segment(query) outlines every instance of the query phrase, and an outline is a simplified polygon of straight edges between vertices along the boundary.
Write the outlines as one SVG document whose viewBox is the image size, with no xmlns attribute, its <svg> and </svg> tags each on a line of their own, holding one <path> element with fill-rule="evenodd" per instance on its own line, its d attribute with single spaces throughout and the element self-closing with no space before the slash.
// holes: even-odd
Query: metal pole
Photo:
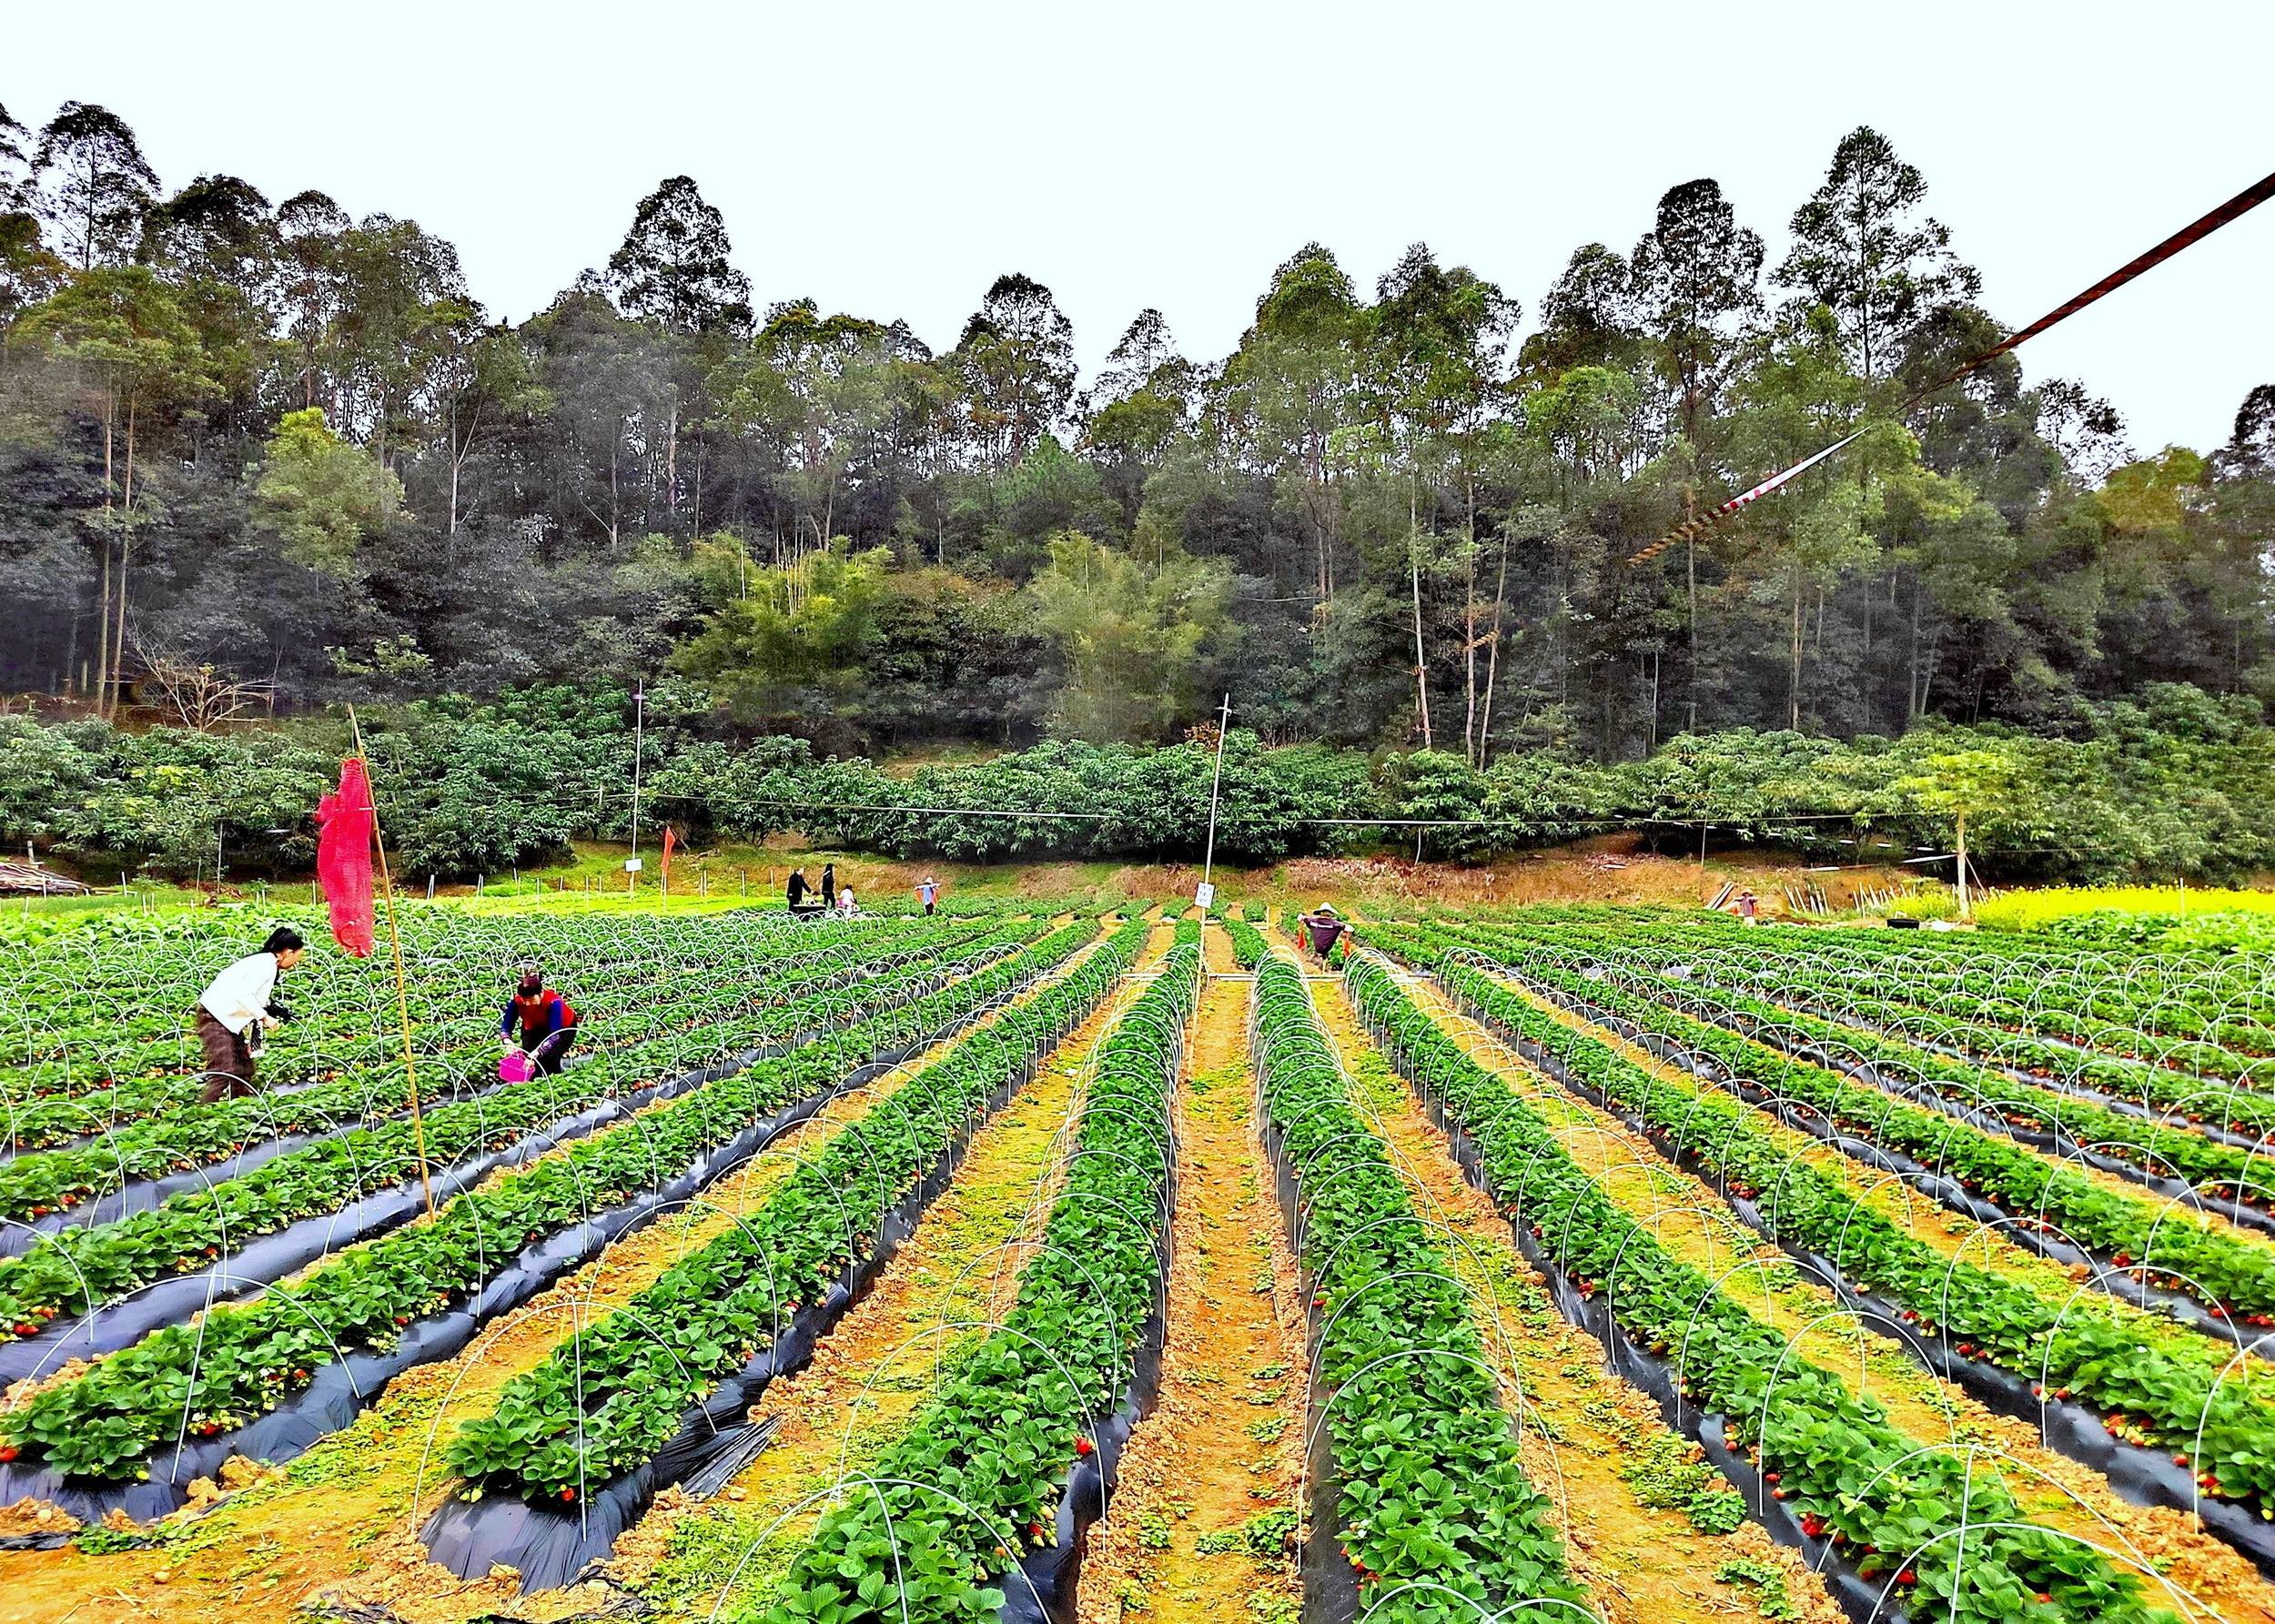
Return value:
<svg viewBox="0 0 2275 1624">
<path fill-rule="evenodd" d="M 635 685 L 635 764 L 631 818 L 631 855 L 636 860 L 639 853 L 639 808 L 642 775 L 644 727 L 644 681 Z M 627 869 L 628 894 L 637 892 L 637 870 Z"/>
<path fill-rule="evenodd" d="M 1228 692 L 1223 701 L 1212 783 L 1209 822 L 1205 851 L 1203 885 L 1210 884 L 1213 869 L 1213 850 L 1218 814 L 1223 753 L 1228 726 L 1229 697 Z"/>
</svg>

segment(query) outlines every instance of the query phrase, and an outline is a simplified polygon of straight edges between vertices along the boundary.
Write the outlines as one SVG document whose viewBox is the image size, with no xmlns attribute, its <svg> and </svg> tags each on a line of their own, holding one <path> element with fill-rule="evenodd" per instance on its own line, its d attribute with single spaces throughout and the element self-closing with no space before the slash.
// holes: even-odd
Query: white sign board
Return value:
<svg viewBox="0 0 2275 1624">
<path fill-rule="evenodd" d="M 1205 912 L 1213 906 L 1215 896 L 1215 888 L 1213 883 L 1202 883 L 1196 885 L 1195 904 Z"/>
<path fill-rule="evenodd" d="M 623 864 L 624 873 L 636 873 L 642 872 L 643 865 L 643 860 L 637 858 L 626 859 Z"/>
</svg>

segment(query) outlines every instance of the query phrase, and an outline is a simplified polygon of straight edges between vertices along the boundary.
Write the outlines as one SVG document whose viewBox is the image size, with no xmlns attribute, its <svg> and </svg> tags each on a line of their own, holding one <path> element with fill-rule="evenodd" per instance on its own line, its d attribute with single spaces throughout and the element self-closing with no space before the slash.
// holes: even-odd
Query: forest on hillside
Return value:
<svg viewBox="0 0 2275 1624">
<path fill-rule="evenodd" d="M 527 321 L 493 320 L 446 243 L 407 217 L 350 215 L 315 190 L 278 200 L 230 174 L 161 179 L 118 115 L 74 101 L 36 128 L 0 113 L 0 689 L 108 716 L 187 723 L 545 683 L 673 680 L 705 696 L 714 729 L 874 751 L 933 741 L 1174 741 L 1225 693 L 1261 741 L 1444 751 L 1481 771 L 1504 753 L 1552 746 L 1607 762 L 1643 758 L 1673 734 L 1760 727 L 1848 739 L 1938 718 L 2083 736 L 2092 705 L 2169 682 L 2262 701 L 2275 686 L 2264 558 L 2275 506 L 2275 385 L 2253 390 L 2224 447 L 2142 450 L 2085 381 L 2027 378 L 2011 355 L 1903 411 L 1905 398 L 2002 335 L 1972 268 L 1928 209 L 1926 180 L 1868 127 L 1841 139 L 1776 260 L 1708 178 L 1633 201 L 1633 242 L 1582 244 L 1536 304 L 1417 243 L 1369 285 L 1317 242 L 1259 268 L 1254 321 L 1229 356 L 1186 357 L 1158 311 L 1140 310 L 1087 381 L 1051 289 L 1014 269 L 983 290 L 959 334 L 921 336 L 886 312 L 838 312 L 736 268 L 727 223 L 683 175 L 635 203 L 621 244 L 562 244 L 564 289 Z M 1860 426 L 1855 446 L 1705 540 L 1626 563 L 1674 523 Z"/>
</svg>

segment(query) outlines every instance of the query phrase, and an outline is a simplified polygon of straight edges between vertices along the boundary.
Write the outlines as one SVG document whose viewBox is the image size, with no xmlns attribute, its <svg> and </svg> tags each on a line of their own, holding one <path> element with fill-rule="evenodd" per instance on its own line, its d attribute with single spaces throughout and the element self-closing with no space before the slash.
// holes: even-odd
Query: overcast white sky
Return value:
<svg viewBox="0 0 2275 1624">
<path fill-rule="evenodd" d="M 794 297 L 911 325 L 945 348 L 996 273 L 1019 268 L 1053 287 L 1092 367 L 1139 308 L 1160 307 L 1188 355 L 1212 358 L 1236 341 L 1273 266 L 1312 237 L 1367 285 L 1416 238 L 1498 281 L 1532 310 L 1576 244 L 1633 245 L 1667 186 L 1711 175 L 1781 257 L 1786 222 L 1849 127 L 1873 123 L 1927 177 L 1930 205 L 1984 276 L 1987 304 L 2009 327 L 2030 320 L 2275 166 L 2275 7 L 2264 0 L 1860 5 L 1416 4 L 884 5 L 500 5 L 399 0 L 375 6 L 129 1 L 90 13 L 58 0 L 9 0 L 0 103 L 35 129 L 65 97 L 101 102 L 129 120 L 169 187 L 205 170 L 239 173 L 276 199 L 318 187 L 352 212 L 407 216 L 457 244 L 474 292 L 497 316 L 521 318 L 609 252 L 659 178 L 685 171 L 722 210 L 758 303 Z M 2275 203 L 2023 350 L 2029 377 L 2076 376 L 2118 405 L 2138 446 L 2219 443 L 2248 388 L 2275 379 Z"/>
</svg>

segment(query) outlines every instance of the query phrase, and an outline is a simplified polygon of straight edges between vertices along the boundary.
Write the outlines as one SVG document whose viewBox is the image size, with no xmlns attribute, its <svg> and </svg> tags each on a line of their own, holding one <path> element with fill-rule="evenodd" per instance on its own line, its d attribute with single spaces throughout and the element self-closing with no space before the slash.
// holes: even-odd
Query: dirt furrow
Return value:
<svg viewBox="0 0 2275 1624">
<path fill-rule="evenodd" d="M 1669 1165 L 1645 1136 L 1562 1090 L 1453 1006 L 1433 983 L 1400 973 L 1401 986 L 1475 1059 L 1499 1075 L 1552 1125 L 1563 1148 L 1630 1212 L 1649 1224 L 1662 1246 L 1721 1284 L 1733 1301 L 1792 1338 L 1795 1352 L 1840 1375 L 1855 1393 L 1882 1404 L 1892 1424 L 1923 1444 L 1977 1451 L 2031 1520 L 2105 1547 L 2117 1563 L 2152 1569 L 2201 1603 L 2203 1618 L 2230 1624 L 2275 1624 L 2275 1591 L 2240 1554 L 2175 1509 L 2138 1507 L 2121 1499 L 2101 1474 L 2046 1447 L 2034 1425 L 1995 1412 L 1959 1387 L 1933 1376 L 1890 1339 L 1865 1328 L 1830 1290 L 1804 1275 L 1779 1248 L 1744 1226 L 1708 1185 Z M 1566 1016 L 1593 1035 L 1612 1036 Z"/>
<path fill-rule="evenodd" d="M 1572 1566 L 1605 1624 L 1743 1619 L 1795 1619 L 1833 1624 L 1843 1615 L 1797 1552 L 1776 1545 L 1756 1524 L 1743 1520 L 1742 1503 L 1689 1441 L 1667 1427 L 1653 1399 L 1605 1369 L 1601 1345 L 1558 1315 L 1541 1277 L 1517 1250 L 1497 1209 L 1462 1174 L 1446 1140 L 1369 1038 L 1337 981 L 1313 981 L 1314 1005 L 1353 1084 L 1354 1096 L 1390 1149 L 1418 1213 L 1444 1226 L 1446 1257 L 1471 1294 L 1481 1337 L 1522 1397 L 1518 1418 L 1527 1474 L 1555 1503 Z"/>
<path fill-rule="evenodd" d="M 1160 1397 L 1126 1447 L 1108 1515 L 1089 1533 L 1077 1599 L 1079 1624 L 1119 1624 L 1125 1618 L 1210 1620 L 1212 1624 L 1293 1624 L 1302 1599 L 1294 1561 L 1302 1468 L 1304 1324 L 1299 1276 L 1286 1246 L 1254 1121 L 1246 1037 L 1249 982 L 1239 973 L 1222 930 L 1203 934 L 1208 972 L 1172 1119 L 1178 1142 L 1178 1176 Z"/>
<path fill-rule="evenodd" d="M 944 1056 L 965 1035 L 1001 1018 L 1001 1007 L 863 1087 L 837 1097 L 682 1212 L 622 1236 L 603 1255 L 486 1327 L 460 1356 L 406 1370 L 354 1423 L 280 1469 L 245 1468 L 221 1495 L 203 1496 L 152 1530 L 156 1547 L 92 1557 L 78 1550 L 0 1552 L 0 1624 L 55 1620 L 80 1606 L 82 1618 L 179 1620 L 197 1624 L 291 1619 L 303 1602 L 320 1596 L 389 1609 L 409 1624 L 450 1624 L 488 1615 L 542 1621 L 593 1605 L 588 1586 L 521 1599 L 511 1576 L 465 1582 L 429 1560 L 417 1533 L 454 1481 L 438 1459 L 441 1447 L 464 1419 L 487 1412 L 510 1379 L 541 1362 L 576 1326 L 620 1307 L 768 1197 L 804 1153 L 865 1113 L 877 1099 Z M 1077 955 L 1005 1008 L 1030 1000 L 1087 955 Z M 35 1510 L 16 1510 L 5 1532 L 38 1532 Z"/>
<path fill-rule="evenodd" d="M 767 1447 L 708 1503 L 670 1490 L 619 1543 L 610 1574 L 672 1618 L 705 1619 L 730 1591 L 738 1605 L 762 1599 L 808 1536 L 823 1508 L 814 1500 L 846 1474 L 863 1471 L 901 1436 L 908 1419 L 1016 1296 L 1017 1274 L 1062 1179 L 1066 1141 L 1087 1085 L 1090 1051 L 1143 989 L 1128 982 L 1063 1044 L 1020 1097 L 978 1131 L 948 1187 L 932 1203 L 909 1241 L 820 1347 L 808 1368 L 771 1386 L 749 1413 L 778 1425 Z M 1168 952 L 1173 932 L 1157 927 L 1138 966 L 1150 968 Z"/>
</svg>

